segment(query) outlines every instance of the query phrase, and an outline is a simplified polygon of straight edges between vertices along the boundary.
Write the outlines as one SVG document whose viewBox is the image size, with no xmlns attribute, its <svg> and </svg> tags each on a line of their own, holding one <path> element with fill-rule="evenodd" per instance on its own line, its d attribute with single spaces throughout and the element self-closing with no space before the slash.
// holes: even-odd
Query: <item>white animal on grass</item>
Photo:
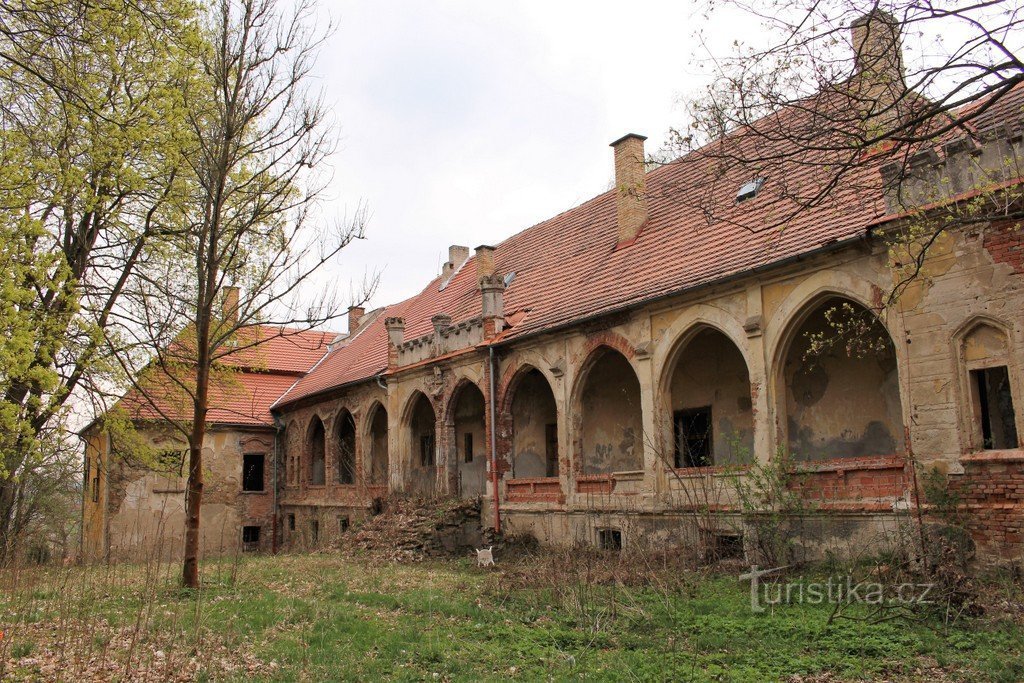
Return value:
<svg viewBox="0 0 1024 683">
<path fill-rule="evenodd" d="M 490 546 L 485 549 L 476 549 L 478 567 L 495 566 L 492 550 L 494 546 Z"/>
</svg>

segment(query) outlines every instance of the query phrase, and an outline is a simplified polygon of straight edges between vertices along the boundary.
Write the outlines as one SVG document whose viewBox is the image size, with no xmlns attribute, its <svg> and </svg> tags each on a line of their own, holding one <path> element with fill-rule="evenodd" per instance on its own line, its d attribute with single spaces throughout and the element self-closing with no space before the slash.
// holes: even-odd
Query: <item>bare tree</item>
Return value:
<svg viewBox="0 0 1024 683">
<path fill-rule="evenodd" d="M 930 198 L 908 189 L 929 150 L 952 144 L 972 145 L 994 136 L 980 127 L 1024 79 L 1020 4 L 1012 0 L 951 1 L 909 0 L 773 0 L 751 3 L 741 0 L 707 3 L 709 13 L 742 11 L 756 18 L 764 29 L 754 46 L 736 43 L 734 55 L 715 55 L 709 60 L 714 84 L 688 102 L 689 124 L 672 132 L 666 156 L 688 155 L 681 162 L 699 165 L 701 173 L 668 190 L 675 200 L 688 202 L 711 223 L 726 222 L 753 232 L 781 230 L 814 216 L 840 220 L 852 211 L 905 216 L 897 232 L 888 235 L 900 248 L 904 279 L 893 288 L 890 303 L 919 273 L 929 247 L 941 233 L 957 226 L 1024 217 L 1018 181 L 1023 173 L 1012 153 L 1001 166 L 972 169 L 973 189 L 984 194 L 983 200 L 961 201 L 956 192 L 938 190 Z M 728 201 L 745 182 L 755 192 L 764 184 L 764 200 L 758 211 L 731 211 Z"/>
<path fill-rule="evenodd" d="M 10 555 L 55 488 L 69 494 L 67 465 L 78 453 L 66 436 L 69 400 L 104 381 L 110 369 L 100 331 L 105 327 L 144 248 L 159 235 L 159 210 L 174 190 L 179 162 L 178 141 L 185 119 L 173 86 L 181 81 L 181 39 L 191 15 L 188 3 L 139 0 L 0 2 L 0 246 L 0 260 L 5 276 L 0 324 L 0 559 Z"/>
<path fill-rule="evenodd" d="M 317 327 L 337 315 L 338 303 L 330 290 L 311 293 L 312 277 L 364 229 L 362 212 L 325 230 L 318 209 L 324 176 L 318 171 L 333 146 L 322 103 L 308 86 L 309 70 L 323 34 L 311 29 L 312 6 L 304 2 L 285 12 L 272 0 L 221 0 L 206 14 L 198 57 L 200 68 L 185 92 L 194 149 L 189 153 L 188 190 L 175 200 L 177 234 L 149 254 L 148 266 L 131 284 L 123 325 L 133 336 L 114 340 L 137 394 L 188 442 L 188 469 L 183 584 L 192 588 L 199 585 L 200 516 L 204 489 L 203 452 L 207 434 L 207 414 L 215 397 L 231 391 L 234 369 L 257 362 L 259 347 L 271 338 Z"/>
</svg>

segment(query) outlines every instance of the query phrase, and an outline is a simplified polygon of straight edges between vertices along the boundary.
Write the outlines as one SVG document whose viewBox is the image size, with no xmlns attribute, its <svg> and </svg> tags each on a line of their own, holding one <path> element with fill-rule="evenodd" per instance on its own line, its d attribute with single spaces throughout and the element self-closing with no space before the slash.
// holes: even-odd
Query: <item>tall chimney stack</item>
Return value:
<svg viewBox="0 0 1024 683">
<path fill-rule="evenodd" d="M 234 286 L 224 286 L 222 289 L 222 313 L 224 320 L 232 324 L 237 324 L 238 320 L 239 306 L 239 288 Z"/>
<path fill-rule="evenodd" d="M 365 313 L 365 309 L 360 306 L 350 306 L 348 309 L 348 326 L 350 334 L 356 331 L 360 324 L 361 319 Z"/>
<path fill-rule="evenodd" d="M 388 339 L 388 368 L 395 368 L 398 364 L 398 346 L 402 344 L 404 340 L 405 320 L 399 317 L 390 317 L 385 319 L 384 323 Z"/>
<path fill-rule="evenodd" d="M 479 280 L 486 276 L 493 275 L 495 271 L 494 256 L 495 247 L 487 245 L 482 245 L 475 248 L 477 276 Z"/>
<path fill-rule="evenodd" d="M 861 74 L 869 74 L 874 78 L 883 79 L 902 84 L 904 80 L 904 69 L 899 22 L 890 14 L 876 8 L 854 20 L 851 25 L 852 41 L 855 57 L 856 71 Z"/>
<path fill-rule="evenodd" d="M 901 115 L 902 104 L 906 95 L 905 71 L 902 52 L 900 23 L 889 13 L 876 9 L 854 20 L 851 25 L 851 39 L 854 52 L 856 73 L 852 83 L 852 92 L 865 125 L 865 132 L 869 138 L 876 136 L 894 124 Z"/>
<path fill-rule="evenodd" d="M 648 219 L 648 207 L 645 183 L 645 163 L 644 146 L 645 136 L 630 133 L 610 144 L 614 151 L 615 186 L 617 197 L 618 246 L 625 246 L 633 242 Z"/>
</svg>

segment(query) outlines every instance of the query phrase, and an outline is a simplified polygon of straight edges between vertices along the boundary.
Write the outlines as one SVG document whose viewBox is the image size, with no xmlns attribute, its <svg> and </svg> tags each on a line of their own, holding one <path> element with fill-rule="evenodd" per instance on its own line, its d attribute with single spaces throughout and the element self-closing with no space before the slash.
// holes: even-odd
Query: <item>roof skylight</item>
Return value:
<svg viewBox="0 0 1024 683">
<path fill-rule="evenodd" d="M 765 182 L 765 178 L 761 177 L 757 177 L 741 186 L 736 195 L 736 203 L 739 203 L 755 197 L 762 188 Z"/>
</svg>

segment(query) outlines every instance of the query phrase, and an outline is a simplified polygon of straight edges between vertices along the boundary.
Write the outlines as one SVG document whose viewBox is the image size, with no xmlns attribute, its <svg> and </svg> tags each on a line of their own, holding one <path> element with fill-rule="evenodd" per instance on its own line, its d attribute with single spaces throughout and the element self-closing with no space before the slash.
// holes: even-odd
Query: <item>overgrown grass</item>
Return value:
<svg viewBox="0 0 1024 683">
<path fill-rule="evenodd" d="M 672 567 L 654 568 L 645 580 L 630 582 L 607 558 L 539 557 L 507 562 L 495 571 L 479 570 L 468 560 L 383 566 L 370 559 L 318 554 L 247 558 L 206 563 L 202 591 L 178 589 L 176 569 L 134 566 L 27 570 L 5 577 L 0 605 L 0 678 L 81 680 L 86 674 L 126 680 L 457 680 L 538 679 L 730 681 L 801 680 L 913 680 L 1016 681 L 1024 679 L 1024 628 L 1019 617 L 1005 614 L 961 621 L 948 628 L 937 622 L 830 620 L 830 605 L 788 605 L 757 615 L 750 610 L 749 585 L 730 575 L 694 574 Z"/>
</svg>

